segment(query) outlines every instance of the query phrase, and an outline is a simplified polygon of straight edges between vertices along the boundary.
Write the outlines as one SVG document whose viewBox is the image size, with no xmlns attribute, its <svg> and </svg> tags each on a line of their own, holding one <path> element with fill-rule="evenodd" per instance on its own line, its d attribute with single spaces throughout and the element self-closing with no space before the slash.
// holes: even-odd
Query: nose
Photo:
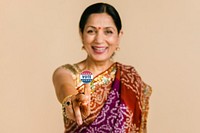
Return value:
<svg viewBox="0 0 200 133">
<path fill-rule="evenodd" d="M 104 42 L 104 35 L 102 31 L 98 31 L 96 34 L 95 39 L 95 43 L 100 44 Z"/>
</svg>

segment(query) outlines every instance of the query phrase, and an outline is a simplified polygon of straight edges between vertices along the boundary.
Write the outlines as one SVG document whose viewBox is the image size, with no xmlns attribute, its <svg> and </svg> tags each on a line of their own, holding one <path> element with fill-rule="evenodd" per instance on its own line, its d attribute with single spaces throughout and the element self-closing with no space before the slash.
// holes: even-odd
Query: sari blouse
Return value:
<svg viewBox="0 0 200 133">
<path fill-rule="evenodd" d="M 149 107 L 149 98 L 151 94 L 152 90 L 150 86 L 143 82 L 141 78 L 136 71 L 132 66 L 125 65 L 119 64 L 121 63 L 116 62 L 106 70 L 93 78 L 92 82 L 90 83 L 91 89 L 91 99 L 90 104 L 91 112 L 89 116 L 84 120 L 82 125 L 78 126 L 75 121 L 71 120 L 64 116 L 65 133 L 146 133 L 147 123 L 147 118 Z M 63 66 L 64 68 L 69 69 L 72 73 L 72 75 L 76 85 L 76 89 L 80 92 L 84 91 L 84 86 L 80 79 L 80 75 L 81 71 L 77 65 L 70 65 L 68 64 Z"/>
</svg>

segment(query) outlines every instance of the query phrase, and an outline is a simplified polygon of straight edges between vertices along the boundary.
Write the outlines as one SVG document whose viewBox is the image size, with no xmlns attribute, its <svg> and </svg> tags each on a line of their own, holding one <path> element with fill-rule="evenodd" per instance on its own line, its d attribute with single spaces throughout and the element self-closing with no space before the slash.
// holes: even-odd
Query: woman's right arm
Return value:
<svg viewBox="0 0 200 133">
<path fill-rule="evenodd" d="M 63 100 L 63 99 L 68 96 L 71 95 L 75 95 L 79 92 L 75 89 L 75 83 L 73 78 L 72 77 L 72 73 L 68 70 L 62 67 L 58 67 L 60 68 L 56 69 L 53 75 L 53 83 L 55 88 L 56 96 L 57 94 L 57 98 L 61 104 Z"/>
<path fill-rule="evenodd" d="M 83 118 L 86 118 L 90 113 L 90 105 L 89 107 L 90 101 L 90 86 L 88 85 L 84 85 L 86 90 L 84 94 L 79 94 L 75 87 L 75 82 L 72 76 L 72 73 L 67 69 L 60 67 L 54 72 L 53 77 L 53 82 L 55 89 L 56 94 L 59 101 L 62 104 L 62 106 L 65 101 L 66 98 L 68 98 L 70 102 L 65 108 L 64 111 L 67 112 L 68 116 L 65 116 L 71 119 L 76 121 L 78 125 L 81 125 L 82 123 Z M 69 95 L 69 98 L 68 97 Z"/>
</svg>

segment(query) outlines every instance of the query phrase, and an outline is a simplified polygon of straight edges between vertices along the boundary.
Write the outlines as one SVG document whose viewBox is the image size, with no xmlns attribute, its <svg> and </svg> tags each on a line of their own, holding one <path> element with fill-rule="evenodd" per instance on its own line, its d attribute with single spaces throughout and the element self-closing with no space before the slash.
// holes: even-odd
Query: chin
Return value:
<svg viewBox="0 0 200 133">
<path fill-rule="evenodd" d="M 110 60 L 112 58 L 93 58 L 93 61 L 100 62 L 104 62 Z"/>
</svg>

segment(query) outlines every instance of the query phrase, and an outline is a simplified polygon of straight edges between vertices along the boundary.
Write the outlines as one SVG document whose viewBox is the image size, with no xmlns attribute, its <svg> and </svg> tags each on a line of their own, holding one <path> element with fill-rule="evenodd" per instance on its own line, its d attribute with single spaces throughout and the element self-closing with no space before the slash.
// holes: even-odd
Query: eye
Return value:
<svg viewBox="0 0 200 133">
<path fill-rule="evenodd" d="M 88 29 L 90 30 L 87 30 L 87 33 L 92 35 L 96 33 L 96 31 L 92 29 Z"/>
<path fill-rule="evenodd" d="M 92 33 L 93 31 L 92 30 L 88 30 L 87 33 Z"/>
<path fill-rule="evenodd" d="M 113 34 L 113 31 L 111 30 L 105 30 L 105 34 L 108 35 L 109 34 Z"/>
</svg>

